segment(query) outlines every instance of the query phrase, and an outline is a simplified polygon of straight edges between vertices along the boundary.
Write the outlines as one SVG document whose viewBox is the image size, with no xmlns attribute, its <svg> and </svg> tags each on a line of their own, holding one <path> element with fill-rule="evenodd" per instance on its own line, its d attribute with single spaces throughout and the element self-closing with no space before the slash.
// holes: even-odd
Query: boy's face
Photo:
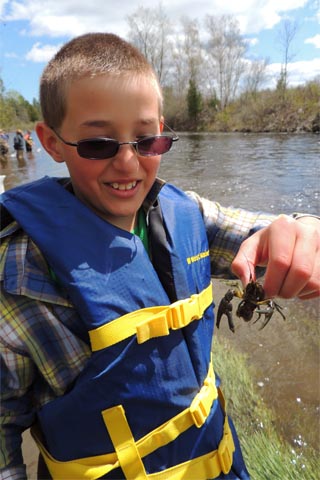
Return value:
<svg viewBox="0 0 320 480">
<path fill-rule="evenodd" d="M 98 76 L 93 78 L 86 78 L 76 81 L 70 86 L 67 96 L 67 112 L 59 132 L 64 141 L 77 142 L 82 139 L 103 136 L 123 142 L 134 141 L 142 136 L 159 134 L 161 130 L 159 114 L 159 99 L 156 88 L 145 76 L 133 79 Z M 56 148 L 59 154 L 53 158 L 57 161 L 66 161 L 76 196 L 100 216 L 118 227 L 129 230 L 134 226 L 136 213 L 154 182 L 160 163 L 160 156 L 140 157 L 131 145 L 122 145 L 114 157 L 101 160 L 91 160 L 80 157 L 75 147 L 66 145 L 60 140 L 56 139 Z"/>
</svg>

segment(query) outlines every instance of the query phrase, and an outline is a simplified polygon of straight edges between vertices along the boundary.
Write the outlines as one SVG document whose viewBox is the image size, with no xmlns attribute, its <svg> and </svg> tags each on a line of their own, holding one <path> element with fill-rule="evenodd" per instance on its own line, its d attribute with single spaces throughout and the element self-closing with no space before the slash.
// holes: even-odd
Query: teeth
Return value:
<svg viewBox="0 0 320 480">
<path fill-rule="evenodd" d="M 112 188 L 123 191 L 128 190 L 129 190 L 135 187 L 137 183 L 136 181 L 125 184 L 120 184 L 116 182 L 115 183 L 111 183 Z"/>
</svg>

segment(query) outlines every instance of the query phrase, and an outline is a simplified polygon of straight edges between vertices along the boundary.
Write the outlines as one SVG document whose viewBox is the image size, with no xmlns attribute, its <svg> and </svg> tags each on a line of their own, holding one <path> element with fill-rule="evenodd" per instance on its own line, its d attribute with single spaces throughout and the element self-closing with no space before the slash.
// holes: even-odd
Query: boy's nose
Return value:
<svg viewBox="0 0 320 480">
<path fill-rule="evenodd" d="M 120 169 L 124 169 L 133 171 L 138 169 L 139 165 L 139 161 L 138 156 L 136 150 L 133 145 L 129 144 L 121 144 L 117 153 L 113 158 L 113 163 L 115 168 Z"/>
</svg>

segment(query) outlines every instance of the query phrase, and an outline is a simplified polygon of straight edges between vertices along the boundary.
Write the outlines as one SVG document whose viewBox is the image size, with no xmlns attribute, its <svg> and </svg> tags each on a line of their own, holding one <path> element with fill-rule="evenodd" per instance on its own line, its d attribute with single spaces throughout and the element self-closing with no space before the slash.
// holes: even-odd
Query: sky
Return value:
<svg viewBox="0 0 320 480">
<path fill-rule="evenodd" d="M 111 32 L 127 38 L 129 28 L 127 17 L 137 11 L 140 6 L 154 8 L 160 4 L 153 0 L 93 0 L 0 0 L 0 76 L 4 82 L 5 91 L 14 90 L 20 93 L 29 102 L 38 97 L 39 79 L 46 64 L 63 43 L 74 37 L 84 33 L 96 31 Z M 268 59 L 269 87 L 274 86 L 275 79 L 280 70 L 283 59 L 283 50 L 279 38 L 279 34 L 286 20 L 297 27 L 290 49 L 290 60 L 288 65 L 289 85 L 294 86 L 313 79 L 320 74 L 320 0 L 241 0 L 176 0 L 162 0 L 161 6 L 175 26 L 179 25 L 183 16 L 199 20 L 201 27 L 201 34 L 205 35 L 204 20 L 206 15 L 230 14 L 235 16 L 239 22 L 242 34 L 249 44 L 247 56 L 249 60 Z"/>
</svg>

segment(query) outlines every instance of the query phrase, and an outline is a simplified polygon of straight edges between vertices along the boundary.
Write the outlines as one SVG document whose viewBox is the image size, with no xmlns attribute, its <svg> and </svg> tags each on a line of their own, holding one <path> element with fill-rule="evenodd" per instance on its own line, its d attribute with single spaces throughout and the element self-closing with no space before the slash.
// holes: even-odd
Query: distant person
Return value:
<svg viewBox="0 0 320 480">
<path fill-rule="evenodd" d="M 28 152 L 32 152 L 33 142 L 33 140 L 31 136 L 31 133 L 28 129 L 26 133 L 24 136 L 26 151 Z"/>
<path fill-rule="evenodd" d="M 19 128 L 16 132 L 16 134 L 14 137 L 13 142 L 14 150 L 16 151 L 17 157 L 17 158 L 23 156 L 24 146 L 24 138 L 21 130 Z"/>
<path fill-rule="evenodd" d="M 9 140 L 9 135 L 2 129 L 0 129 L 0 139 L 5 140 L 7 143 Z"/>
<path fill-rule="evenodd" d="M 0 130 L 0 155 L 6 155 L 9 151 L 8 135 L 2 130 Z"/>
</svg>

